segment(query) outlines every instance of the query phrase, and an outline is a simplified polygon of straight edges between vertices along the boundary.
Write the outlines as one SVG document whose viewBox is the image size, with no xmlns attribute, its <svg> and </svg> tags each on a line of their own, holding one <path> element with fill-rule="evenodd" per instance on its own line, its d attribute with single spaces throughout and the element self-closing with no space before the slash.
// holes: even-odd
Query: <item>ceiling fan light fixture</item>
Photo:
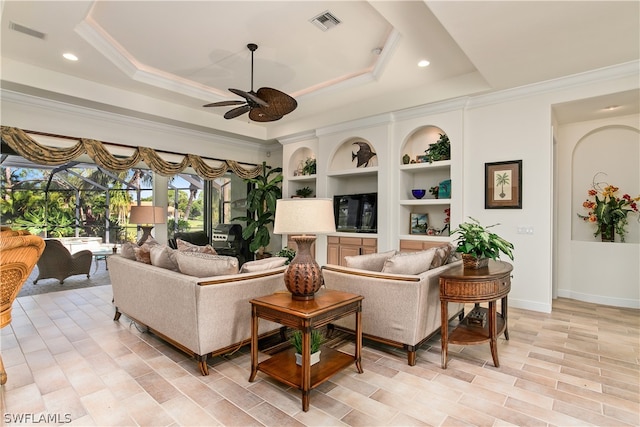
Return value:
<svg viewBox="0 0 640 427">
<path fill-rule="evenodd" d="M 254 66 L 253 55 L 258 47 L 256 44 L 251 43 L 246 46 L 251 52 L 251 88 L 248 92 L 237 89 L 229 88 L 229 91 L 246 99 L 243 101 L 224 101 L 216 102 L 204 105 L 203 107 L 211 107 L 241 105 L 228 111 L 224 115 L 224 119 L 232 119 L 248 112 L 250 120 L 261 122 L 275 121 L 281 119 L 284 115 L 288 114 L 297 108 L 297 101 L 287 94 L 276 89 L 265 87 L 259 89 L 256 93 L 253 88 L 253 70 Z"/>
</svg>

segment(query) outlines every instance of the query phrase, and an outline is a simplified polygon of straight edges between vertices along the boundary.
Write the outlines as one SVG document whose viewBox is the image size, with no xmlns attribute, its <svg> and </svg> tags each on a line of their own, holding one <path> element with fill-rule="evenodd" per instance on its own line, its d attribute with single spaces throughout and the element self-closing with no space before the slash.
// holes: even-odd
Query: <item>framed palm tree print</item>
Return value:
<svg viewBox="0 0 640 427">
<path fill-rule="evenodd" d="M 489 163 L 485 163 L 485 209 L 522 209 L 522 160 L 515 160 L 513 161 L 508 161 Z"/>
</svg>

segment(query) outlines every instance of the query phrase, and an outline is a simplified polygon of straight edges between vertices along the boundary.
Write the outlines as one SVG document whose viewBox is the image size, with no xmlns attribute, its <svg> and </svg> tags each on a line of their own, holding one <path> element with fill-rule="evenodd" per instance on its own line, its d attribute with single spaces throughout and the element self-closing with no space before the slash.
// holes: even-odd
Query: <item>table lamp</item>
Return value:
<svg viewBox="0 0 640 427">
<path fill-rule="evenodd" d="M 307 198 L 277 199 L 274 227 L 274 234 L 290 234 L 297 246 L 296 255 L 289 265 L 284 275 L 285 286 L 291 292 L 293 300 L 314 300 L 314 295 L 324 283 L 320 266 L 316 262 L 310 251 L 311 244 L 316 240 L 316 235 L 335 232 L 335 225 L 332 199 Z"/>
<path fill-rule="evenodd" d="M 143 234 L 141 238 L 138 242 L 138 245 L 142 245 L 151 235 L 151 231 L 155 224 L 160 224 L 165 222 L 165 213 L 163 207 L 149 206 L 132 206 L 131 208 L 129 222 L 134 224 L 138 224 L 143 230 Z"/>
</svg>

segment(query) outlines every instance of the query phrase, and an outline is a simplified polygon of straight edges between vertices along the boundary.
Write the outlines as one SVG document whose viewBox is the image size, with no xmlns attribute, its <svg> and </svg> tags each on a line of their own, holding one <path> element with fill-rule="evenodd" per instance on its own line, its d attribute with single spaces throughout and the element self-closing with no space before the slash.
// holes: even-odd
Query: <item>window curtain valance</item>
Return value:
<svg viewBox="0 0 640 427">
<path fill-rule="evenodd" d="M 133 168 L 137 164 L 142 161 L 154 172 L 164 176 L 172 176 L 191 166 L 200 177 L 209 180 L 223 176 L 229 169 L 243 179 L 254 178 L 262 174 L 262 165 L 243 167 L 239 162 L 231 160 L 220 160 L 220 166 L 209 166 L 202 157 L 191 154 L 186 154 L 180 163 L 169 162 L 161 158 L 156 150 L 148 147 L 136 147 L 132 155 L 127 157 L 116 157 L 109 152 L 103 142 L 89 139 L 79 139 L 77 143 L 71 147 L 65 148 L 44 146 L 33 139 L 22 130 L 14 127 L 1 126 L 2 140 L 18 154 L 28 160 L 39 164 L 57 166 L 68 162 L 84 154 L 88 154 L 98 166 L 110 171 L 119 172 Z"/>
</svg>

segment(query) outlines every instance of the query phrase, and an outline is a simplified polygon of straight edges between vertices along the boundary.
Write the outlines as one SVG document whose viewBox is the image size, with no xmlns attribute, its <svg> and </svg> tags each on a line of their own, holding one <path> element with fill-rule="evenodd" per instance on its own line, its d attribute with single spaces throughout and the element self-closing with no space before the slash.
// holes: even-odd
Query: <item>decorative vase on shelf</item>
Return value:
<svg viewBox="0 0 640 427">
<path fill-rule="evenodd" d="M 412 189 L 411 192 L 414 198 L 415 197 L 417 199 L 421 199 L 425 196 L 426 192 L 426 190 L 424 189 Z"/>
<path fill-rule="evenodd" d="M 600 226 L 601 241 L 604 242 L 614 242 L 615 238 L 615 229 L 614 224 L 607 224 L 602 223 Z"/>
<path fill-rule="evenodd" d="M 462 255 L 463 263 L 463 267 L 467 269 L 478 269 L 483 268 L 488 266 L 489 258 L 477 258 L 472 255 L 463 253 Z"/>
<path fill-rule="evenodd" d="M 402 159 L 402 163 L 405 164 L 409 164 L 411 159 L 409 155 L 408 154 L 404 154 L 403 158 Z"/>
</svg>

